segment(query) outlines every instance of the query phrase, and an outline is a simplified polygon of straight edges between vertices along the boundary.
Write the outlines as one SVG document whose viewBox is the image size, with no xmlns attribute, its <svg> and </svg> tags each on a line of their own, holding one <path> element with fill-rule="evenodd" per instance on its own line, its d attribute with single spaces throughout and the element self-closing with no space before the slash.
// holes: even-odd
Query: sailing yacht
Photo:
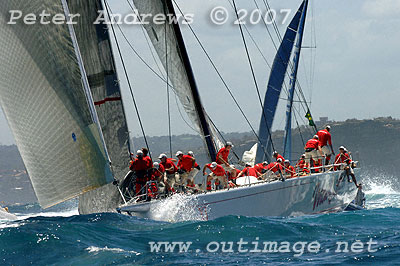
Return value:
<svg viewBox="0 0 400 266">
<path fill-rule="evenodd" d="M 0 55 L 2 59 L 0 66 L 0 102 L 28 172 L 40 205 L 45 208 L 79 196 L 79 214 L 119 211 L 126 214 L 160 220 L 175 220 L 179 212 L 169 210 L 180 209 L 206 220 L 228 215 L 265 216 L 288 216 L 341 211 L 356 197 L 357 190 L 354 184 L 338 181 L 342 172 L 336 171 L 321 173 L 279 181 L 248 183 L 237 188 L 187 195 L 175 195 L 169 198 L 142 203 L 133 200 L 126 203 L 116 184 L 126 175 L 130 152 L 130 140 L 108 27 L 105 23 L 94 24 L 99 11 L 109 11 L 101 0 L 82 1 L 78 0 L 17 0 L 0 2 Z M 169 80 L 189 118 L 200 134 L 207 149 L 210 160 L 215 161 L 216 151 L 223 143 L 202 104 L 179 25 L 174 23 L 161 25 L 149 23 L 144 27 L 163 66 L 167 70 Z M 300 55 L 301 37 L 306 15 L 308 1 L 304 0 L 289 26 L 275 60 L 269 84 L 275 90 L 281 88 L 292 49 L 289 43 L 297 39 L 295 51 L 295 69 Z M 7 25 L 8 10 L 18 9 L 26 13 L 39 13 L 43 10 L 69 15 L 81 13 L 77 25 L 66 24 L 32 25 Z M 172 0 L 133 0 L 140 14 L 175 14 Z M 259 134 L 260 138 L 255 161 L 268 155 L 268 132 L 271 127 L 267 119 L 272 115 L 263 110 Z M 296 72 L 292 76 L 293 91 L 296 83 Z M 274 97 L 266 95 L 267 101 L 276 101 Z M 184 208 L 177 207 L 177 203 L 185 203 Z M 292 129 L 289 123 L 287 131 Z"/>
</svg>

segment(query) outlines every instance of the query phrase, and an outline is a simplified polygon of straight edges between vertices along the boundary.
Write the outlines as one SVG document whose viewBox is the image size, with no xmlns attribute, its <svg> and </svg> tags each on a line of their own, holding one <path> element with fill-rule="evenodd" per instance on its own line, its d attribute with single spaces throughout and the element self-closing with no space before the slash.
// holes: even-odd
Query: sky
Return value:
<svg viewBox="0 0 400 266">
<path fill-rule="evenodd" d="M 400 0 L 311 0 L 307 19 L 303 46 L 311 47 L 315 45 L 316 49 L 306 48 L 302 50 L 298 79 L 311 108 L 315 121 L 320 117 L 328 116 L 331 120 L 340 121 L 351 118 L 364 119 L 386 116 L 400 118 L 400 86 L 398 80 L 400 72 L 400 54 L 398 50 L 400 46 Z M 199 37 L 253 126 L 257 130 L 261 114 L 261 107 L 252 77 L 238 26 L 232 24 L 217 26 L 211 23 L 209 17 L 212 9 L 217 6 L 224 6 L 233 18 L 234 14 L 228 1 L 214 0 L 176 0 L 183 13 L 194 13 L 193 28 Z M 204 107 L 219 129 L 225 132 L 244 132 L 251 130 L 232 100 L 186 25 L 181 27 Z M 167 101 L 166 86 L 137 58 L 117 29 L 119 41 L 137 102 L 147 135 L 168 135 Z M 247 34 L 245 34 L 261 95 L 263 99 L 271 70 Z M 158 69 L 139 25 L 128 25 L 122 27 L 130 42 L 144 59 L 155 69 Z M 122 70 L 120 60 L 116 57 L 119 75 L 129 128 L 133 137 L 140 136 L 140 131 L 125 77 Z M 276 50 L 264 24 L 247 26 L 267 61 L 271 66 Z M 171 116 L 172 134 L 195 133 L 185 122 L 187 117 L 181 115 L 175 97 L 171 94 Z M 283 25 L 281 15 L 277 20 L 281 36 L 301 2 L 300 0 L 269 0 L 270 6 L 279 13 L 281 9 L 291 9 L 290 19 Z M 14 140 L 2 112 L 0 118 L 0 144 L 13 144 Z M 125 0 L 108 0 L 114 13 L 126 13 L 131 10 Z M 286 101 L 282 100 L 279 106 L 273 129 L 283 128 Z M 254 1 L 244 0 L 236 0 L 237 8 L 251 11 L 255 9 Z M 304 112 L 297 104 L 299 123 L 304 124 Z M 264 12 L 265 8 L 262 0 L 255 0 Z M 273 35 L 275 44 L 278 39 Z M 286 96 L 283 92 L 281 98 Z"/>
</svg>

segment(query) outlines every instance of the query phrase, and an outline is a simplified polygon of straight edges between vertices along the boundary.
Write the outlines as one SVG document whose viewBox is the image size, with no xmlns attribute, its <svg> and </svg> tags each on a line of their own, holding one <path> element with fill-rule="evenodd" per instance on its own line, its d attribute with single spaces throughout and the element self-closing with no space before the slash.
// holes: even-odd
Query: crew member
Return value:
<svg viewBox="0 0 400 266">
<path fill-rule="evenodd" d="M 336 155 L 335 164 L 337 159 L 340 164 L 344 164 L 344 167 L 345 173 L 349 182 L 351 182 L 349 176 L 353 177 L 352 178 L 352 180 L 358 189 L 359 185 L 357 183 L 356 178 L 354 174 L 354 171 L 351 165 L 352 161 L 350 157 L 350 156 L 345 148 L 346 147 L 341 146 L 339 149 L 340 152 L 337 157 Z M 344 176 L 341 176 L 337 185 L 339 184 L 343 177 Z"/>
<path fill-rule="evenodd" d="M 236 173 L 235 169 L 231 167 L 229 163 L 228 158 L 231 148 L 233 148 L 233 144 L 231 142 L 227 142 L 226 145 L 219 150 L 216 156 L 216 163 L 224 168 L 224 170 L 230 172 L 230 174 L 234 177 L 236 177 Z"/>
<path fill-rule="evenodd" d="M 292 178 L 294 177 L 296 173 L 294 167 L 290 165 L 290 161 L 289 160 L 285 160 L 284 165 L 285 174 L 286 178 Z"/>
<path fill-rule="evenodd" d="M 281 155 L 276 151 L 274 151 L 273 154 L 273 156 L 276 160 L 277 162 L 279 158 L 280 159 L 282 160 L 280 161 L 282 166 L 284 166 L 284 162 L 285 160 L 283 156 Z"/>
<path fill-rule="evenodd" d="M 164 167 L 157 162 L 156 161 L 153 165 L 153 167 L 150 171 L 149 173 L 150 179 L 148 190 L 148 194 L 149 198 L 155 198 L 158 196 L 158 192 L 159 193 L 157 184 L 160 184 L 164 182 Z"/>
<path fill-rule="evenodd" d="M 308 167 L 309 168 L 305 160 L 305 154 L 303 154 L 299 160 L 296 165 L 296 168 L 299 174 L 305 174 L 309 173 Z"/>
<path fill-rule="evenodd" d="M 254 166 L 254 169 L 261 174 L 263 174 L 266 170 L 266 166 L 267 168 L 268 164 L 265 160 L 264 162 L 257 164 Z"/>
<path fill-rule="evenodd" d="M 135 189 L 136 195 L 140 194 L 144 194 L 143 187 L 145 187 L 146 183 L 148 180 L 148 174 L 149 170 L 153 167 L 149 160 L 144 159 L 143 155 L 144 155 L 142 150 L 137 150 L 137 155 L 135 160 L 131 161 L 130 170 L 133 171 L 136 177 L 136 186 L 135 184 L 136 190 Z"/>
<path fill-rule="evenodd" d="M 308 169 L 310 169 L 311 164 L 310 166 L 311 160 L 310 162 L 311 157 L 313 160 L 318 160 L 319 158 L 322 154 L 321 147 L 320 149 L 318 137 L 317 135 L 314 135 L 312 139 L 308 140 L 305 146 L 305 160 L 308 165 Z"/>
<path fill-rule="evenodd" d="M 176 177 L 176 173 L 178 169 L 174 163 L 169 157 L 168 159 L 166 154 L 162 154 L 158 157 L 161 161 L 160 165 L 161 164 L 164 168 L 166 173 L 166 178 L 165 183 L 167 191 L 169 191 L 173 192 L 174 190 L 174 186 L 177 180 Z"/>
<path fill-rule="evenodd" d="M 187 184 L 188 178 L 190 174 L 194 168 L 195 163 L 195 159 L 192 156 L 188 155 L 184 155 L 183 152 L 179 151 L 176 154 L 176 156 L 179 160 L 177 166 L 180 179 L 180 185 L 185 187 Z"/>
<path fill-rule="evenodd" d="M 245 176 L 252 176 L 257 178 L 261 176 L 261 174 L 248 163 L 246 163 L 246 167 L 239 173 L 238 177 Z"/>
<path fill-rule="evenodd" d="M 324 130 L 317 131 L 319 132 L 317 134 L 319 138 L 319 145 L 323 154 L 325 157 L 325 165 L 328 165 L 332 154 L 334 155 L 334 152 L 332 144 L 330 130 L 331 128 L 328 124 Z M 329 144 L 329 148 L 328 146 Z"/>
<path fill-rule="evenodd" d="M 206 164 L 203 168 L 203 174 L 204 176 L 207 175 L 206 170 L 206 168 L 210 169 L 212 173 L 207 176 L 207 190 L 211 190 L 211 181 L 215 179 L 218 181 L 223 182 L 225 187 L 227 187 L 227 182 L 226 173 L 223 167 L 215 162 L 210 163 L 212 164 Z"/>
<path fill-rule="evenodd" d="M 193 187 L 195 187 L 195 185 L 194 181 L 196 176 L 201 169 L 198 163 L 195 161 L 194 167 L 193 169 L 190 173 L 188 177 L 188 186 Z M 189 151 L 188 154 L 190 156 L 195 159 L 195 157 L 193 151 Z"/>
<path fill-rule="evenodd" d="M 148 154 L 149 154 L 149 150 L 147 148 L 143 148 L 141 149 L 143 153 L 143 157 L 146 161 L 147 159 L 152 166 L 153 164 L 152 160 Z"/>
<path fill-rule="evenodd" d="M 280 177 L 282 176 L 283 168 L 282 159 L 280 158 L 278 158 L 277 162 L 273 162 L 267 165 L 266 169 L 267 171 L 266 178 L 270 178 L 271 176 L 274 178 Z"/>
</svg>

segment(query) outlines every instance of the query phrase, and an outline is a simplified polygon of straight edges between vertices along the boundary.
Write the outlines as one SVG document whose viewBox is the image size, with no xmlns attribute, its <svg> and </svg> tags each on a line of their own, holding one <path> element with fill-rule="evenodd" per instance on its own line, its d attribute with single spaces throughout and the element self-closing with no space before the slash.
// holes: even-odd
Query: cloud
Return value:
<svg viewBox="0 0 400 266">
<path fill-rule="evenodd" d="M 396 17 L 400 15 L 400 0 L 368 0 L 366 1 L 365 1 L 362 7 L 362 11 L 366 14 L 373 17 L 380 18 L 392 18 Z"/>
</svg>

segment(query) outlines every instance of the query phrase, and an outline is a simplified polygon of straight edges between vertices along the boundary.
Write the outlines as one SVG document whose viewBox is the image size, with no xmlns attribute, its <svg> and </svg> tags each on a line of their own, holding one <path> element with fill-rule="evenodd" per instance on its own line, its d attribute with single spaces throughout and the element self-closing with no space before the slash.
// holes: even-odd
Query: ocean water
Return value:
<svg viewBox="0 0 400 266">
<path fill-rule="evenodd" d="M 72 201 L 43 212 L 37 204 L 10 207 L 10 211 L 16 213 L 20 218 L 16 221 L 0 221 L 0 265 L 186 265 L 190 264 L 203 265 L 241 264 L 252 265 L 268 264 L 279 265 L 301 265 L 305 264 L 326 265 L 368 265 L 372 264 L 391 265 L 400 265 L 400 192 L 397 188 L 396 177 L 376 176 L 372 177 L 367 174 L 362 177 L 367 200 L 367 210 L 287 218 L 267 217 L 244 217 L 230 216 L 211 221 L 202 221 L 192 220 L 188 217 L 175 223 L 159 222 L 116 214 L 77 215 L 77 203 Z M 183 248 L 179 253 L 179 243 L 192 242 L 186 253 Z M 176 245 L 174 249 L 166 251 L 161 241 Z M 150 242 L 160 243 L 160 251 L 151 250 Z M 270 246 L 268 242 L 275 242 L 277 246 Z"/>
</svg>

